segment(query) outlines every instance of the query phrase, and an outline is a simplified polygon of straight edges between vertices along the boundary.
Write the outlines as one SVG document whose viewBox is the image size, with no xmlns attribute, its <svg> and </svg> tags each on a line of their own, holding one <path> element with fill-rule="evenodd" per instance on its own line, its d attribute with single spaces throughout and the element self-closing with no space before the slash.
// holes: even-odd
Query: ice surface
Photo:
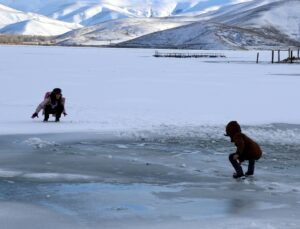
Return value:
<svg viewBox="0 0 300 229">
<path fill-rule="evenodd" d="M 39 138 L 35 137 L 34 138 L 30 138 L 25 141 L 25 143 L 27 143 L 29 145 L 33 146 L 37 148 L 41 148 L 53 145 L 56 145 L 54 144 L 56 143 L 52 142 L 45 141 Z"/>
<path fill-rule="evenodd" d="M 25 228 L 38 228 L 42 225 L 49 229 L 54 224 L 58 228 L 74 228 L 74 224 L 80 228 L 95 229 L 100 227 L 109 228 L 184 228 L 256 228 L 295 228 L 299 227 L 300 198 L 299 153 L 300 145 L 295 143 L 280 144 L 263 140 L 259 141 L 263 149 L 267 152 L 257 164 L 255 176 L 240 180 L 231 179 L 232 169 L 228 161 L 228 155 L 234 148 L 228 139 L 221 138 L 212 140 L 208 138 L 183 136 L 178 137 L 169 132 L 168 135 L 153 137 L 153 135 L 121 135 L 117 133 L 99 133 L 45 134 L 40 136 L 41 142 L 56 142 L 46 147 L 39 147 L 29 144 L 27 140 L 34 139 L 33 135 L 12 135 L 0 137 L 0 220 L 8 229 Z"/>
<path fill-rule="evenodd" d="M 173 129 L 186 130 L 192 135 L 198 127 L 200 132 L 215 132 L 219 135 L 227 122 L 233 119 L 244 125 L 256 125 L 276 123 L 289 123 L 296 124 L 300 123 L 298 103 L 300 79 L 297 74 L 300 70 L 300 64 L 291 65 L 287 64 L 274 65 L 270 64 L 271 52 L 260 52 L 261 64 L 255 64 L 256 58 L 256 52 L 239 52 L 229 51 L 223 52 L 228 58 L 218 59 L 184 59 L 153 58 L 154 50 L 77 48 L 43 47 L 26 47 L 0 46 L 0 60 L 2 64 L 0 70 L 0 79 L 4 96 L 0 98 L 0 105 L 6 111 L 0 113 L 0 134 L 34 133 L 83 132 L 121 130 L 127 131 L 133 130 Z M 41 122 L 42 117 L 33 121 L 29 118 L 46 92 L 56 87 L 61 87 L 66 98 L 66 108 L 69 115 L 58 125 L 52 122 L 46 124 Z M 300 135 L 292 128 L 285 131 L 275 130 L 273 137 L 279 139 L 284 136 L 285 141 L 298 141 Z M 280 57 L 284 58 L 287 53 L 282 53 Z M 264 129 L 262 129 L 260 136 L 264 136 Z M 255 135 L 260 134 L 254 130 Z"/>
</svg>

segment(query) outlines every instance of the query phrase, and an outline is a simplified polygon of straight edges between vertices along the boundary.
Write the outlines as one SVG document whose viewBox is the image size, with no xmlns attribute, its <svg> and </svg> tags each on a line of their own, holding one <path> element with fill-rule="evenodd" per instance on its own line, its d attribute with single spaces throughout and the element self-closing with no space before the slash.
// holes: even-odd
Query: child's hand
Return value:
<svg viewBox="0 0 300 229">
<path fill-rule="evenodd" d="M 33 113 L 31 117 L 32 119 L 37 118 L 38 118 L 38 114 L 36 112 L 34 113 Z"/>
<path fill-rule="evenodd" d="M 236 153 L 233 157 L 233 160 L 238 160 L 239 159 L 239 155 L 237 154 Z"/>
</svg>

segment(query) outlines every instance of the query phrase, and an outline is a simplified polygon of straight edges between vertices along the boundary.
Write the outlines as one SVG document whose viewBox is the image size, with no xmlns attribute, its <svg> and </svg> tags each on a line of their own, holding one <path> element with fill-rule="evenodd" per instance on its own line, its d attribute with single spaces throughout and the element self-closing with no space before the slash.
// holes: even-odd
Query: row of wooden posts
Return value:
<svg viewBox="0 0 300 229">
<path fill-rule="evenodd" d="M 221 58 L 227 57 L 224 54 L 220 53 L 180 53 L 182 52 L 174 53 L 175 52 L 167 53 L 163 52 L 155 51 L 154 57 L 161 57 L 178 58 L 219 58 L 223 57 Z"/>
<path fill-rule="evenodd" d="M 293 63 L 293 61 L 294 61 L 296 57 L 294 55 L 294 51 L 296 50 L 290 49 L 287 50 L 288 54 L 288 58 L 286 63 Z M 278 61 L 276 63 L 281 63 L 281 52 L 283 52 L 281 51 L 286 52 L 282 50 L 277 50 L 278 55 L 277 53 Z M 272 50 L 271 61 L 272 64 L 275 63 L 275 55 L 276 50 Z M 297 58 L 299 61 L 300 57 L 300 49 L 299 49 L 295 52 L 297 52 Z M 260 55 L 258 51 L 257 56 L 256 63 L 259 63 L 259 55 Z"/>
</svg>

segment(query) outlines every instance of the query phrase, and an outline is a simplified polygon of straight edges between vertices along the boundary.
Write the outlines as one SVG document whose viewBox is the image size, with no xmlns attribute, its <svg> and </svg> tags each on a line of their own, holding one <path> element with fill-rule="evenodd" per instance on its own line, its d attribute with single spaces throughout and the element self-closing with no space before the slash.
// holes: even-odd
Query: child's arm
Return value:
<svg viewBox="0 0 300 229">
<path fill-rule="evenodd" d="M 46 104 L 50 102 L 50 99 L 49 98 L 45 98 L 47 99 L 43 99 L 45 100 L 37 106 L 36 110 L 33 114 L 31 118 L 33 118 L 33 119 L 37 117 L 38 119 L 38 114 L 41 110 L 45 108 Z"/>
<path fill-rule="evenodd" d="M 63 96 L 61 102 L 62 104 L 64 109 L 63 112 L 64 116 L 66 116 L 67 115 L 65 107 L 65 102 L 66 100 Z"/>
<path fill-rule="evenodd" d="M 233 139 L 236 146 L 237 147 L 236 154 L 240 156 L 243 154 L 245 146 L 244 140 L 241 134 L 237 134 L 234 138 L 235 139 Z"/>
<path fill-rule="evenodd" d="M 45 98 L 47 99 L 43 99 L 45 100 L 39 104 L 36 109 L 35 113 L 37 113 L 37 114 L 43 109 L 44 109 L 47 104 L 50 103 L 50 98 Z"/>
</svg>

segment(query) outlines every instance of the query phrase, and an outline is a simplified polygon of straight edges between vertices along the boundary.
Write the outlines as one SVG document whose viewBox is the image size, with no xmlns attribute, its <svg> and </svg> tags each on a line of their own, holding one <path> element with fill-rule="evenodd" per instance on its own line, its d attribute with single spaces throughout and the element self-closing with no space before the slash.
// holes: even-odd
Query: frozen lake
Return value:
<svg viewBox="0 0 300 229">
<path fill-rule="evenodd" d="M 166 126 L 174 126 L 225 125 L 231 120 L 237 120 L 243 125 L 251 125 L 275 123 L 285 123 L 300 124 L 300 109 L 297 105 L 300 94 L 300 64 L 271 64 L 271 51 L 260 51 L 260 64 L 255 64 L 257 51 L 181 51 L 185 52 L 208 53 L 223 53 L 227 58 L 157 58 L 153 57 L 155 50 L 133 49 L 122 49 L 47 47 L 13 46 L 0 46 L 0 77 L 3 95 L 0 99 L 0 105 L 6 111 L 0 113 L 0 134 L 35 133 L 83 132 L 139 129 L 143 130 Z M 66 98 L 66 110 L 69 115 L 63 119 L 62 125 L 44 125 L 41 121 L 42 117 L 31 122 L 29 118 L 43 98 L 46 92 L 57 87 L 61 87 Z M 282 52 L 281 59 L 285 58 L 288 53 Z"/>
<path fill-rule="evenodd" d="M 227 158 L 234 148 L 220 133 L 220 138 L 210 139 L 210 133 L 205 137 L 199 132 L 202 137 L 173 134 L 171 130 L 158 130 L 150 133 L 141 131 L 133 133 L 116 132 L 112 133 L 89 133 L 29 135 L 13 135 L 0 137 L 1 148 L 0 153 L 0 201 L 0 221 L 7 229 L 16 228 L 95 228 L 131 228 L 135 227 L 146 228 L 219 228 L 299 228 L 300 193 L 299 156 L 300 144 L 286 142 L 282 144 L 265 140 L 260 141 L 265 153 L 264 157 L 257 163 L 255 176 L 244 180 L 235 180 L 231 178 L 232 170 Z M 255 127 L 247 127 L 245 132 L 254 130 L 268 134 L 281 132 L 283 137 L 290 129 L 296 133 L 300 131 L 300 126 L 270 125 L 263 128 Z"/>
<path fill-rule="evenodd" d="M 74 228 L 87 229 L 110 228 L 114 229 L 149 228 L 201 228 L 266 229 L 299 228 L 300 222 L 300 105 L 300 64 L 270 64 L 271 53 L 260 51 L 260 64 L 255 63 L 257 51 L 222 51 L 226 58 L 185 59 L 153 58 L 154 50 L 45 47 L 17 46 L 0 46 L 0 78 L 1 84 L 0 111 L 0 225 L 6 229 Z M 243 131 L 262 146 L 264 154 L 256 166 L 255 176 L 244 180 L 235 180 L 231 178 L 233 171 L 227 156 L 236 149 L 223 135 L 225 126 L 231 120 L 239 120 Z M 67 117 L 63 117 L 59 124 L 53 122 L 43 123 L 42 118 L 31 120 L 31 115 L 46 92 L 56 87 L 62 88 L 66 101 Z"/>
</svg>

